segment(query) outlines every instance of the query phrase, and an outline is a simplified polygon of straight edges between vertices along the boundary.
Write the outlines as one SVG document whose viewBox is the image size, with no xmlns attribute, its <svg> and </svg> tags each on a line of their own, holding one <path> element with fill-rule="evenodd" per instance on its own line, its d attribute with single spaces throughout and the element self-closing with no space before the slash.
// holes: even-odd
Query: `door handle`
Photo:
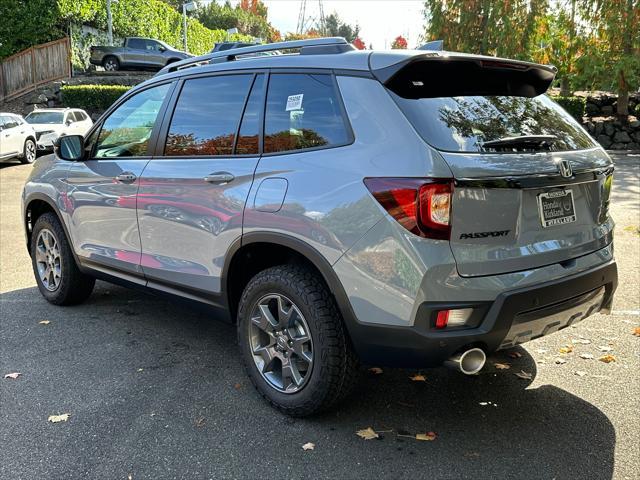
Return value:
<svg viewBox="0 0 640 480">
<path fill-rule="evenodd" d="M 208 183 L 217 184 L 221 184 L 219 185 L 226 184 L 232 182 L 235 178 L 233 175 L 227 172 L 218 172 L 207 175 L 203 180 Z"/>
<path fill-rule="evenodd" d="M 123 172 L 115 177 L 116 180 L 123 183 L 131 183 L 135 181 L 137 177 L 136 175 L 130 172 Z"/>
</svg>

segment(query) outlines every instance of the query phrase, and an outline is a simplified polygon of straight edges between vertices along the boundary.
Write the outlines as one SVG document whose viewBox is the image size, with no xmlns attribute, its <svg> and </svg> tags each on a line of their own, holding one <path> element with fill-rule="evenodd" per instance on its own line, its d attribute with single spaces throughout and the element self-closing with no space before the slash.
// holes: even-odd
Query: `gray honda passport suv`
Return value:
<svg viewBox="0 0 640 480">
<path fill-rule="evenodd" d="M 98 278 L 209 306 L 216 311 L 215 317 L 237 323 L 240 349 L 249 377 L 265 399 L 286 414 L 304 416 L 333 406 L 353 387 L 358 363 L 401 367 L 426 367 L 449 364 L 470 375 L 479 372 L 487 354 L 562 329 L 598 311 L 609 311 L 618 279 L 612 244 L 614 224 L 608 212 L 613 162 L 572 117 L 544 94 L 556 74 L 553 67 L 497 58 L 429 50 L 384 52 L 356 51 L 340 37 L 237 48 L 173 63 L 119 99 L 85 136 L 60 137 L 54 155 L 37 160 L 22 196 L 27 245 L 40 292 L 53 305 L 71 305 L 86 300 Z M 278 49 L 285 55 L 255 55 Z"/>
</svg>

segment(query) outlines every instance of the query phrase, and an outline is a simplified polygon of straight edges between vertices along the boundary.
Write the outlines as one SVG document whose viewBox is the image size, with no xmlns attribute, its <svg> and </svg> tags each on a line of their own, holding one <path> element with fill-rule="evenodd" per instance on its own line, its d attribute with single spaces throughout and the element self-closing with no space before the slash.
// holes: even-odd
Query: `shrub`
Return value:
<svg viewBox="0 0 640 480">
<path fill-rule="evenodd" d="M 582 97 L 578 97 L 574 96 L 566 97 L 557 96 L 552 98 L 578 121 L 582 121 L 582 117 L 584 116 L 586 103 L 586 99 Z"/>
<path fill-rule="evenodd" d="M 95 112 L 100 112 L 107 109 L 131 87 L 119 85 L 66 85 L 61 87 L 61 98 L 64 106 L 82 109 Z"/>
</svg>

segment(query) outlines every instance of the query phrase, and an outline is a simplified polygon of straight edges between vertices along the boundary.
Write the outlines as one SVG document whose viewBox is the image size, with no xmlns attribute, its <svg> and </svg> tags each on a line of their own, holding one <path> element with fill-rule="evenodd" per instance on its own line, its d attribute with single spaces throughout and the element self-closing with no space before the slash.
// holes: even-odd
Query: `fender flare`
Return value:
<svg viewBox="0 0 640 480">
<path fill-rule="evenodd" d="M 293 236 L 276 232 L 249 232 L 244 234 L 233 243 L 227 251 L 221 279 L 223 297 L 229 306 L 229 271 L 231 263 L 236 254 L 241 248 L 254 243 L 269 243 L 286 247 L 298 253 L 313 264 L 320 273 L 335 299 L 348 331 L 353 338 L 359 325 L 343 285 L 329 261 L 317 250 L 305 242 Z"/>
</svg>

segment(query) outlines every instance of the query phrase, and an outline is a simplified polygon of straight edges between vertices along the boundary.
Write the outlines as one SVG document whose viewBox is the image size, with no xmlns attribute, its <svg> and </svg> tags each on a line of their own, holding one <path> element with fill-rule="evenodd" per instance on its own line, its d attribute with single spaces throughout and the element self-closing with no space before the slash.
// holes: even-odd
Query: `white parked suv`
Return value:
<svg viewBox="0 0 640 480">
<path fill-rule="evenodd" d="M 16 158 L 20 159 L 24 163 L 32 163 L 36 157 L 36 134 L 32 126 L 27 123 L 24 118 L 19 115 L 8 113 L 0 113 L 0 161 Z"/>
<path fill-rule="evenodd" d="M 91 127 L 93 123 L 89 116 L 84 110 L 67 108 L 36 109 L 25 117 L 26 121 L 33 126 L 35 130 L 38 150 L 52 150 L 55 140 L 62 135 L 80 135 L 84 136 Z"/>
</svg>

